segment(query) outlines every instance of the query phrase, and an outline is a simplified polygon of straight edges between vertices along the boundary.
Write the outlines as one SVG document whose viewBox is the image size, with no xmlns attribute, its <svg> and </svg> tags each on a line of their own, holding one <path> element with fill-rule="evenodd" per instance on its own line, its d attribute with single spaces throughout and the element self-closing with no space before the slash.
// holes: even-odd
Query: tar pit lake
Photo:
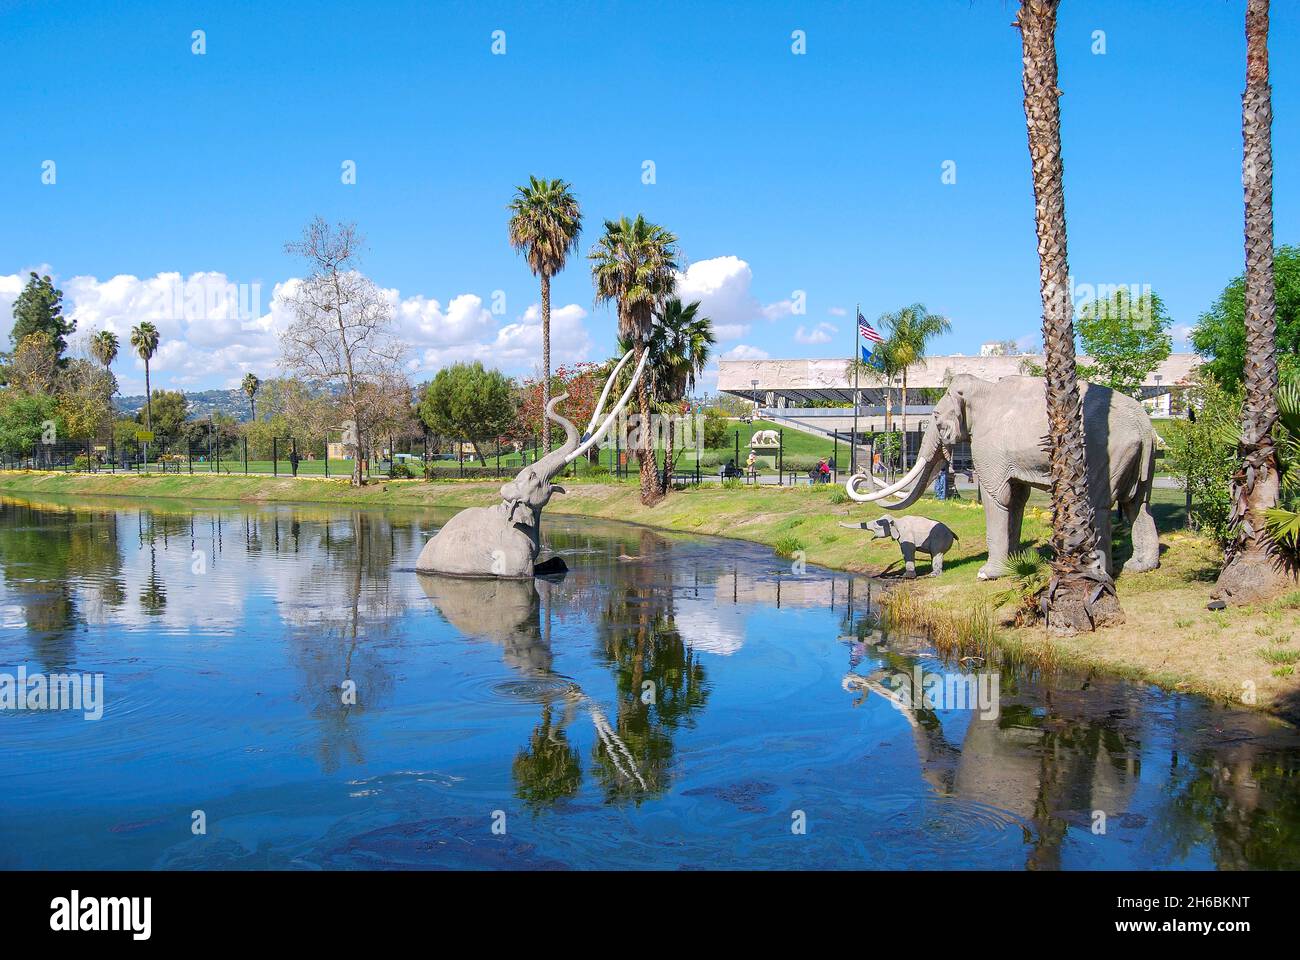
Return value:
<svg viewBox="0 0 1300 960">
<path fill-rule="evenodd" d="M 547 515 L 542 538 L 571 568 L 558 580 L 482 582 L 416 575 L 416 555 L 448 513 L 283 505 L 262 507 L 4 498 L 0 509 L 0 867 L 77 869 L 844 868 L 926 869 L 1269 868 L 1300 866 L 1300 735 L 1266 716 L 1108 678 L 968 671 L 876 622 L 869 580 L 809 566 L 799 574 L 765 548 L 735 541 L 662 534 L 642 527 Z"/>
</svg>

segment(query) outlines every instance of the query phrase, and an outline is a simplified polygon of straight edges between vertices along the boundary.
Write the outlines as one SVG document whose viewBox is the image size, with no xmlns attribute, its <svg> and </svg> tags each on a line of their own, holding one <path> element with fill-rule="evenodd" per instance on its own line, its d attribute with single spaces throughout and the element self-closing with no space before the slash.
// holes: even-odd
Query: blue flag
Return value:
<svg viewBox="0 0 1300 960">
<path fill-rule="evenodd" d="M 865 344 L 860 347 L 863 361 L 879 370 L 883 370 L 884 366 L 883 359 L 876 357 L 873 350 L 869 349 Z"/>
</svg>

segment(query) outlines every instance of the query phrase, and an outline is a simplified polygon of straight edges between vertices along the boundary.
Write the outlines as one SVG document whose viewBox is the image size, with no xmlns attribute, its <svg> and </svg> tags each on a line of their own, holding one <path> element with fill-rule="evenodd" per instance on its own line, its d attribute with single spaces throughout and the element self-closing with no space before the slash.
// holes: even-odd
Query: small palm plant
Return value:
<svg viewBox="0 0 1300 960">
<path fill-rule="evenodd" d="M 1036 622 L 1041 616 L 1041 596 L 1048 586 L 1051 579 L 1052 571 L 1049 562 L 1034 548 L 1013 553 L 1007 560 L 1008 576 L 1014 585 L 994 596 L 993 603 L 995 608 L 1011 603 L 1016 605 L 1016 625 Z"/>
</svg>

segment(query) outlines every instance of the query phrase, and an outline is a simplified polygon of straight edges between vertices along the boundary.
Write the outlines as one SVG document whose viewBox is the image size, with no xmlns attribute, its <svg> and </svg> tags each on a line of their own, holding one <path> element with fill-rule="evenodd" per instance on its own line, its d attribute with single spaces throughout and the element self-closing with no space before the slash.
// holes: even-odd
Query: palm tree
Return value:
<svg viewBox="0 0 1300 960">
<path fill-rule="evenodd" d="M 634 344 L 636 363 L 640 366 L 652 330 L 655 311 L 674 291 L 676 280 L 676 236 L 640 215 L 634 220 L 624 217 L 616 221 L 605 221 L 605 232 L 589 255 L 597 303 L 613 301 L 617 304 L 619 340 Z M 661 492 L 652 444 L 648 378 L 642 375 L 637 385 L 640 443 L 639 449 L 641 501 L 650 506 L 661 498 Z"/>
<path fill-rule="evenodd" d="M 89 346 L 92 356 L 105 367 L 105 371 L 109 373 L 109 368 L 116 358 L 119 350 L 119 341 L 117 336 L 110 331 L 105 330 L 97 333 L 91 337 Z"/>
<path fill-rule="evenodd" d="M 543 410 L 549 402 L 551 394 L 550 337 L 550 321 L 551 313 L 550 290 L 551 278 L 563 268 L 570 253 L 576 250 L 582 222 L 580 207 L 568 183 L 560 179 L 548 180 L 530 176 L 528 185 L 517 186 L 516 195 L 508 207 L 513 212 L 508 225 L 510 244 L 524 254 L 533 273 L 540 277 L 541 289 Z M 551 421 L 543 417 L 543 446 L 550 450 Z"/>
<path fill-rule="evenodd" d="M 1233 535 L 1214 593 L 1216 597 L 1243 602 L 1268 596 L 1292 582 L 1270 557 L 1272 546 L 1266 531 L 1265 512 L 1278 506 L 1280 487 L 1279 463 L 1273 432 L 1279 417 L 1275 305 L 1271 130 L 1272 112 L 1268 54 L 1269 0 L 1248 0 L 1246 12 L 1246 87 L 1243 99 L 1243 178 L 1245 209 L 1245 325 L 1244 392 L 1239 467 L 1231 483 Z"/>
<path fill-rule="evenodd" d="M 132 346 L 144 362 L 146 375 L 146 430 L 152 432 L 150 370 L 149 361 L 156 353 L 159 343 L 159 333 L 156 327 L 151 322 L 143 321 L 132 329 L 130 340 Z"/>
<path fill-rule="evenodd" d="M 907 470 L 907 451 L 906 447 L 907 421 L 908 367 L 924 362 L 929 340 L 952 329 L 950 322 L 946 317 L 929 313 L 923 304 L 916 303 L 889 314 L 883 315 L 880 319 L 882 326 L 888 333 L 887 353 L 891 354 L 901 374 L 901 410 L 902 424 L 901 469 Z"/>
<path fill-rule="evenodd" d="M 1022 0 L 1015 25 L 1021 30 L 1024 100 L 1035 198 L 1045 353 L 1046 399 L 1050 434 L 1048 438 L 1052 501 L 1053 577 L 1044 597 L 1049 629 L 1059 633 L 1074 633 L 1123 620 L 1113 583 L 1098 552 L 1098 538 L 1089 484 L 1081 416 L 1081 396 L 1076 373 L 1075 340 L 1069 291 L 1057 63 L 1054 38 L 1059 0 Z"/>
<path fill-rule="evenodd" d="M 665 302 L 656 315 L 649 342 L 650 357 L 647 363 L 647 374 L 651 380 L 651 391 L 668 418 L 663 485 L 665 495 L 671 488 L 674 450 L 673 426 L 676 414 L 680 413 L 682 402 L 694 388 L 708 361 L 711 348 L 716 342 L 710 318 L 699 315 L 699 300 L 684 306 L 679 298 L 673 297 Z M 620 343 L 620 353 L 625 353 L 628 347 Z"/>
<path fill-rule="evenodd" d="M 850 383 L 855 382 L 855 375 L 870 382 L 884 383 L 885 412 L 884 423 L 884 431 L 887 436 L 892 436 L 892 386 L 902 371 L 898 355 L 891 339 L 877 345 L 872 352 L 872 361 L 869 363 L 860 358 L 850 360 L 846 367 L 846 378 Z M 888 476 L 893 474 L 893 455 L 883 457 L 883 466 Z M 879 322 L 884 322 L 883 316 Z"/>
<path fill-rule="evenodd" d="M 260 387 L 261 381 L 257 376 L 250 372 L 243 379 L 241 388 L 248 398 L 250 403 L 252 421 L 256 421 L 256 416 L 255 397 Z"/>
</svg>

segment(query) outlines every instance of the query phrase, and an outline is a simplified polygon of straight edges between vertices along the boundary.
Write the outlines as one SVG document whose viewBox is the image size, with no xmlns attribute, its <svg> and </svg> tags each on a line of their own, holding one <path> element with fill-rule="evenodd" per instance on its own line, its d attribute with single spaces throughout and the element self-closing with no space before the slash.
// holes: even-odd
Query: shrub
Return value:
<svg viewBox="0 0 1300 960">
<path fill-rule="evenodd" d="M 1196 412 L 1196 419 L 1173 421 L 1164 428 L 1167 469 L 1192 496 L 1191 524 L 1195 529 L 1213 538 L 1221 545 L 1226 545 L 1232 534 L 1230 519 L 1231 508 L 1230 481 L 1238 463 L 1236 454 L 1237 424 L 1240 418 L 1241 396 L 1205 379 L 1189 390 L 1189 401 Z"/>
<path fill-rule="evenodd" d="M 703 429 L 704 437 L 704 447 L 715 448 L 724 446 L 729 438 L 730 424 L 722 417 L 711 409 L 705 412 Z"/>
<path fill-rule="evenodd" d="M 1016 624 L 1034 623 L 1040 617 L 1039 597 L 1049 584 L 1051 576 L 1051 568 L 1047 561 L 1037 550 L 1029 549 L 1012 554 L 1007 561 L 1007 570 L 1014 586 L 994 596 L 993 601 L 995 608 L 1011 602 L 1016 604 Z"/>
<path fill-rule="evenodd" d="M 805 549 L 805 545 L 801 540 L 793 536 L 787 535 L 779 538 L 774 545 L 774 550 L 777 555 L 782 557 L 789 558 L 793 557 L 795 553 Z"/>
</svg>

